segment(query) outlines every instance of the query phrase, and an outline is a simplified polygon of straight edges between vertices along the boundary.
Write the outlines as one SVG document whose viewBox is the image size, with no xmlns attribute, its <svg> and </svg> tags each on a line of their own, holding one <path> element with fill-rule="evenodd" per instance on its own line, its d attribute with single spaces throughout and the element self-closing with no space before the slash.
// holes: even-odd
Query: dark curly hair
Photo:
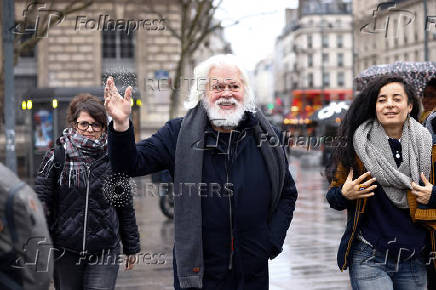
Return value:
<svg viewBox="0 0 436 290">
<path fill-rule="evenodd" d="M 87 93 L 83 93 L 75 96 L 70 103 L 67 110 L 67 121 L 70 125 L 74 127 L 78 117 L 82 111 L 86 112 L 92 117 L 99 123 L 103 126 L 104 130 L 106 130 L 107 126 L 108 119 L 107 118 L 106 111 L 102 102 L 99 98 L 93 95 Z"/>
<path fill-rule="evenodd" d="M 401 77 L 395 76 L 389 77 L 381 77 L 369 83 L 354 100 L 341 123 L 338 132 L 338 137 L 342 140 L 346 140 L 346 145 L 336 147 L 332 158 L 325 171 L 325 174 L 329 182 L 333 181 L 338 163 L 342 165 L 347 173 L 352 167 L 354 172 L 358 172 L 358 168 L 353 145 L 353 135 L 356 129 L 365 121 L 376 118 L 376 101 L 381 88 L 390 83 L 397 82 L 403 84 L 404 90 L 408 98 L 408 104 L 412 104 L 412 110 L 409 115 L 417 120 L 420 112 L 420 105 L 413 86 Z"/>
</svg>

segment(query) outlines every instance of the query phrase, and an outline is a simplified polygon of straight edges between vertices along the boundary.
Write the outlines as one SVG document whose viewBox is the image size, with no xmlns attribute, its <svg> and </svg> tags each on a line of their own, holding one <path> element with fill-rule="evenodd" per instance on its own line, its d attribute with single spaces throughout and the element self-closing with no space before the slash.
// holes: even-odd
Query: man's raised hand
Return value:
<svg viewBox="0 0 436 290">
<path fill-rule="evenodd" d="M 131 111 L 131 101 L 132 89 L 130 86 L 126 89 L 124 94 L 124 98 L 120 95 L 116 87 L 112 76 L 109 76 L 106 82 L 105 91 L 104 89 L 105 108 L 107 112 L 112 118 L 114 122 L 114 130 L 119 132 L 126 131 L 129 127 L 129 118 Z"/>
</svg>

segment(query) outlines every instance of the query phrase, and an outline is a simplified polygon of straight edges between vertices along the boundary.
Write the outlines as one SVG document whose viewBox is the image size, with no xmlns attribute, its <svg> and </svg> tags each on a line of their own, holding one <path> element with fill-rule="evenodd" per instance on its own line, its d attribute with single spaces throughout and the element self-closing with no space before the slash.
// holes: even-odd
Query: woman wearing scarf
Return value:
<svg viewBox="0 0 436 290">
<path fill-rule="evenodd" d="M 339 136 L 347 140 L 347 145 L 336 148 L 333 169 L 327 172 L 331 182 L 327 197 L 331 207 L 337 210 L 347 210 L 347 225 L 339 247 L 337 259 L 339 268 L 343 271 L 349 267 L 349 274 L 353 289 L 416 289 L 427 289 L 427 279 L 426 264 L 430 262 L 429 252 L 434 250 L 434 232 L 436 216 L 436 192 L 433 185 L 432 158 L 432 137 L 426 128 L 416 121 L 419 111 L 419 104 L 412 87 L 401 78 L 381 78 L 369 84 L 353 102 L 340 127 Z"/>
<path fill-rule="evenodd" d="M 132 269 L 134 262 L 132 256 L 140 251 L 139 236 L 132 199 L 128 189 L 116 193 L 125 196 L 124 202 L 116 202 L 110 198 L 110 193 L 116 189 L 109 185 L 115 179 L 107 154 L 107 118 L 104 106 L 97 97 L 87 94 L 80 94 L 72 100 L 67 111 L 67 121 L 70 126 L 63 131 L 63 135 L 57 140 L 55 148 L 48 151 L 42 161 L 35 184 L 36 191 L 45 208 L 48 224 L 56 252 L 54 276 L 56 289 L 114 289 L 119 266 L 124 261 L 127 269 Z M 122 241 L 124 256 L 120 256 L 120 241 Z M 61 152 L 64 160 L 62 165 L 57 149 Z"/>
</svg>

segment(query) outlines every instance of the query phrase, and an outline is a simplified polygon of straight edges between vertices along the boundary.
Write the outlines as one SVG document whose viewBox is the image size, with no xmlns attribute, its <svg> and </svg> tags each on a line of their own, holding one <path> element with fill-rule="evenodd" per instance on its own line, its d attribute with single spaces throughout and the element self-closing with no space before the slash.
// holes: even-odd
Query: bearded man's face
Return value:
<svg viewBox="0 0 436 290">
<path fill-rule="evenodd" d="M 243 118 L 245 109 L 244 100 L 244 95 L 245 93 L 240 71 L 236 66 L 224 65 L 222 66 L 214 67 L 210 70 L 208 79 L 209 81 L 208 86 L 203 104 L 206 110 L 212 125 L 224 129 L 231 129 L 237 127 L 241 119 Z"/>
</svg>

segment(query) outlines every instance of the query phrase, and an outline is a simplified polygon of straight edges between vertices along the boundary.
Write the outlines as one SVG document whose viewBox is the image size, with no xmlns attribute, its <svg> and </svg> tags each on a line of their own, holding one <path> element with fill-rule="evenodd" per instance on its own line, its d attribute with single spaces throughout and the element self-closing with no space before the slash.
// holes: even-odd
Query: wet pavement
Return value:
<svg viewBox="0 0 436 290">
<path fill-rule="evenodd" d="M 351 289 L 349 282 L 348 271 L 340 272 L 336 264 L 336 252 L 345 225 L 346 213 L 330 209 L 325 197 L 328 185 L 321 173 L 322 169 L 318 164 L 318 155 L 306 155 L 298 158 L 290 157 L 290 169 L 293 177 L 296 182 L 299 195 L 293 220 L 285 241 L 282 253 L 269 264 L 270 290 L 287 289 L 300 290 L 323 289 L 346 290 Z M 173 289 L 172 252 L 174 233 L 174 224 L 159 211 L 157 191 L 145 186 L 151 180 L 147 177 L 136 179 L 138 196 L 135 200 L 137 219 L 141 234 L 142 260 L 129 272 L 120 268 L 116 289 L 125 290 L 136 289 L 140 290 Z"/>
</svg>

